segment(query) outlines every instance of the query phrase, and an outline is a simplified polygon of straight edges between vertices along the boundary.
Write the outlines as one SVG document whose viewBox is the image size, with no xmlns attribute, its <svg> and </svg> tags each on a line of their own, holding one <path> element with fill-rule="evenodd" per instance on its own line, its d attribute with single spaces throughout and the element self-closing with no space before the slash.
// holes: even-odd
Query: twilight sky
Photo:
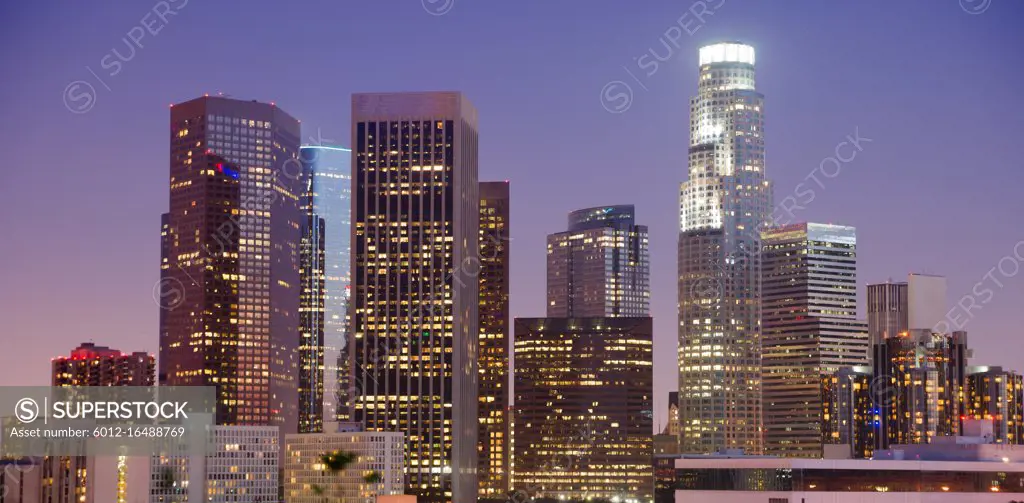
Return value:
<svg viewBox="0 0 1024 503">
<path fill-rule="evenodd" d="M 632 203 L 651 234 L 653 316 L 656 329 L 656 419 L 661 425 L 667 392 L 675 388 L 677 192 L 685 174 L 689 98 L 696 92 L 697 46 L 713 41 L 741 40 L 757 47 L 757 88 L 766 95 L 767 175 L 774 180 L 778 205 L 804 181 L 815 193 L 784 219 L 855 225 L 859 243 L 859 284 L 904 278 L 911 270 L 949 276 L 949 303 L 977 304 L 970 316 L 956 310 L 950 315 L 969 332 L 977 363 L 1024 369 L 1021 330 L 1024 300 L 1024 243 L 1024 224 L 1022 157 L 1024 57 L 1024 3 L 1010 0 L 822 1 L 496 0 L 271 1 L 133 0 L 129 2 L 3 2 L 0 6 L 0 57 L 4 70 L 0 80 L 0 145 L 7 159 L 0 171 L 0 296 L 0 385 L 48 384 L 49 359 L 89 340 L 124 350 L 157 351 L 157 308 L 151 291 L 158 278 L 160 214 L 167 209 L 168 104 L 219 91 L 238 98 L 272 101 L 303 121 L 304 136 L 348 144 L 350 93 L 374 91 L 462 90 L 480 110 L 481 180 L 512 180 L 513 316 L 544 315 L 544 235 L 564 229 L 567 211 L 588 206 Z M 830 160 L 840 142 L 859 134 L 861 151 L 841 146 L 839 172 Z"/>
</svg>

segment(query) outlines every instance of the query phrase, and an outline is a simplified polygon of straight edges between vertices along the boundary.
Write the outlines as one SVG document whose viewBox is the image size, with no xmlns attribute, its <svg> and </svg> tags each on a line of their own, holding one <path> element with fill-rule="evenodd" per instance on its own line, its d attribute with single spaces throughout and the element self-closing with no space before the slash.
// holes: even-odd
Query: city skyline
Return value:
<svg viewBox="0 0 1024 503">
<path fill-rule="evenodd" d="M 1012 369 L 1024 368 L 1022 356 L 1001 353 L 1020 318 L 1014 310 L 1024 296 L 1020 277 L 993 273 L 1002 286 L 984 278 L 1024 237 L 1013 230 L 989 232 L 990 215 L 1020 215 L 1020 201 L 1012 191 L 1022 175 L 1010 165 L 1021 102 L 1010 92 L 1021 65 L 999 63 L 987 48 L 1019 46 L 1020 35 L 1008 31 L 1019 4 L 996 3 L 983 15 L 968 15 L 956 3 L 888 6 L 884 9 L 801 5 L 801 12 L 843 35 L 874 31 L 877 41 L 851 35 L 849 41 L 829 40 L 817 48 L 801 48 L 801 35 L 779 34 L 807 21 L 738 0 L 725 2 L 693 38 L 684 34 L 675 55 L 640 87 L 620 69 L 650 46 L 665 54 L 660 37 L 687 8 L 676 4 L 654 5 L 615 37 L 580 28 L 580 39 L 596 47 L 584 48 L 566 39 L 541 68 L 583 63 L 592 69 L 549 82 L 527 74 L 516 87 L 477 80 L 467 70 L 444 77 L 424 77 L 423 82 L 398 80 L 385 68 L 383 78 L 326 79 L 347 89 L 317 87 L 304 94 L 293 88 L 298 69 L 287 61 L 259 71 L 282 76 L 259 84 L 225 57 L 242 46 L 225 45 L 203 67 L 224 71 L 183 72 L 155 85 L 144 76 L 163 66 L 183 68 L 173 52 L 192 53 L 210 42 L 197 40 L 174 48 L 174 38 L 210 31 L 204 12 L 187 5 L 110 83 L 112 92 L 94 83 L 100 94 L 94 110 L 72 116 L 56 96 L 89 65 L 93 68 L 138 18 L 129 8 L 88 30 L 108 36 L 84 44 L 80 27 L 59 35 L 70 51 L 57 59 L 44 47 L 30 47 L 36 58 L 58 62 L 45 70 L 33 69 L 3 84 L 15 119 L 2 127 L 13 152 L 12 165 L 37 166 L 40 152 L 48 152 L 46 169 L 5 170 L 0 176 L 0 191 L 19 217 L 3 224 L 4 235 L 30 238 L 13 243 L 11 261 L 5 261 L 4 334 L 38 333 L 33 321 L 57 304 L 62 315 L 43 334 L 63 348 L 90 337 L 106 345 L 157 352 L 152 328 L 158 315 L 152 296 L 158 252 L 153 230 L 164 179 L 158 160 L 166 157 L 166 105 L 219 89 L 261 102 L 276 100 L 303 122 L 303 141 L 319 133 L 337 141 L 348 137 L 345 104 L 351 92 L 369 89 L 459 88 L 485 112 L 488 135 L 481 145 L 481 179 L 511 179 L 524 203 L 513 205 L 516 222 L 538 222 L 516 229 L 513 268 L 521 273 L 512 284 L 512 316 L 542 316 L 543 236 L 561 229 L 554 216 L 595 204 L 636 203 L 638 218 L 652 228 L 652 303 L 658 359 L 656 400 L 672 388 L 672 359 L 663 359 L 674 343 L 674 286 L 660 277 L 673 270 L 673 190 L 663 189 L 680 180 L 675 163 L 686 127 L 677 124 L 692 89 L 697 45 L 712 39 L 742 39 L 772 63 L 760 65 L 759 86 L 769 98 L 769 135 L 768 169 L 776 184 L 776 205 L 794 193 L 794 187 L 850 134 L 870 139 L 836 178 L 821 178 L 827 185 L 792 221 L 839 221 L 859 228 L 862 258 L 858 294 L 863 299 L 863 285 L 918 271 L 948 275 L 951 309 L 982 280 L 995 292 L 979 311 L 953 313 L 966 323 L 978 360 Z M 536 20 L 536 30 L 552 37 L 570 15 L 563 6 L 500 8 L 493 16 L 508 16 L 505 25 L 464 1 L 443 16 L 431 16 L 412 2 L 395 22 L 437 33 L 442 46 L 454 47 L 454 38 L 442 34 L 454 24 L 476 19 L 500 36 L 523 28 L 524 14 L 550 13 L 551 20 Z M 581 150 L 587 136 L 622 139 L 575 160 L 538 131 L 523 127 L 525 118 L 551 121 L 559 129 L 568 123 L 543 108 L 597 123 L 572 136 L 570 150 Z M 52 346 L 43 345 L 1 357 L 7 384 L 42 383 L 45 376 L 35 363 L 56 356 Z M 632 83 L 633 105 L 621 115 L 610 115 L 601 106 L 598 92 L 607 81 L 620 79 Z M 495 55 L 519 71 L 537 46 L 483 45 L 481 49 L 463 49 L 466 56 Z M 65 11 L 38 15 L 56 28 L 69 25 L 86 7 L 70 7 Z M 564 190 L 587 165 L 595 165 L 593 192 Z M 294 47 L 300 60 L 329 37 L 316 31 Z M 60 288 L 40 289 L 29 257 L 56 265 L 41 279 Z M 982 150 L 991 180 L 973 180 L 972 159 Z M 58 203 L 42 202 L 28 189 L 48 180 Z M 608 26 L 608 13 L 577 13 L 594 26 Z M 643 176 L 623 177 L 618 169 L 642 170 L 664 164 L 667 174 L 643 171 Z M 917 56 L 883 57 L 900 40 Z M 269 7 L 249 20 L 262 27 L 277 12 Z M 510 159 L 532 141 L 536 147 L 526 161 Z M 10 16 L 29 15 L 39 7 L 18 5 Z M 3 37 L 9 43 L 27 35 L 20 26 Z M 627 131 L 650 121 L 658 126 L 636 135 Z M 776 24 L 769 30 L 753 24 L 760 15 Z M 317 100 L 331 100 L 338 104 L 320 112 Z M 30 78 L 46 83 L 37 90 L 25 87 Z M 356 12 L 371 14 L 379 7 L 358 6 Z M 900 80 L 889 74 L 906 64 Z M 523 103 L 521 112 L 503 102 Z M 935 53 L 951 61 L 939 66 Z M 600 180 L 618 182 L 603 190 Z M 858 106 L 838 104 L 838 96 Z M 822 111 L 820 101 L 836 104 Z M 937 169 L 944 176 L 924 177 Z"/>
</svg>

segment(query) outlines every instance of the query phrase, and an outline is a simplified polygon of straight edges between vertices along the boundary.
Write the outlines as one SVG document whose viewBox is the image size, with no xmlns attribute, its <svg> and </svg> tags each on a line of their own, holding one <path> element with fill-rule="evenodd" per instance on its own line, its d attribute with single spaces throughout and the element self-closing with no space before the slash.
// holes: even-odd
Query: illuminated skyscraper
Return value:
<svg viewBox="0 0 1024 503">
<path fill-rule="evenodd" d="M 840 369 L 836 372 L 822 377 L 822 434 L 823 454 L 828 453 L 837 454 L 841 458 L 869 458 L 873 452 L 875 428 L 875 401 L 871 395 L 873 376 L 872 368 L 865 366 L 854 366 Z"/>
<path fill-rule="evenodd" d="M 298 433 L 322 433 L 325 419 L 324 408 L 324 395 L 325 361 L 324 356 L 325 278 L 325 220 L 315 213 L 313 207 L 314 193 L 310 176 L 309 188 L 305 197 L 304 207 L 307 214 L 301 241 L 300 256 L 300 270 L 301 292 L 299 311 L 300 317 L 298 396 Z"/>
<path fill-rule="evenodd" d="M 873 378 L 869 391 L 875 410 L 874 450 L 886 449 L 895 444 L 929 443 L 937 436 L 954 436 L 959 434 L 961 417 L 964 413 L 962 395 L 966 385 L 967 360 L 969 356 L 966 331 L 943 334 L 921 329 L 913 329 L 908 333 L 887 339 L 873 347 Z"/>
<path fill-rule="evenodd" d="M 274 105 L 219 97 L 202 97 L 171 107 L 170 148 L 170 203 L 165 222 L 161 278 L 164 286 L 181 291 L 177 302 L 163 307 L 158 378 L 162 385 L 193 386 L 217 386 L 217 423 L 225 425 L 276 425 L 282 434 L 296 432 L 298 409 L 298 367 L 301 230 L 307 219 L 301 204 L 307 177 L 297 159 L 300 133 L 298 121 Z"/>
<path fill-rule="evenodd" d="M 737 43 L 718 43 L 699 49 L 700 70 L 698 92 L 690 101 L 690 139 L 688 157 L 689 177 L 680 187 L 680 229 L 678 254 L 679 350 L 680 449 L 685 453 L 708 453 L 724 448 L 744 448 L 749 454 L 762 452 L 761 396 L 760 232 L 768 222 L 772 187 L 765 177 L 763 95 L 755 90 L 754 47 Z"/>
<path fill-rule="evenodd" d="M 309 210 L 312 216 L 308 228 L 319 232 L 310 233 L 311 243 L 319 248 L 319 255 L 309 254 L 310 258 L 319 256 L 319 284 L 310 284 L 304 279 L 303 286 L 319 287 L 320 318 L 310 318 L 311 322 L 320 322 L 322 334 L 319 352 L 302 352 L 309 357 L 319 356 L 320 399 L 322 404 L 322 422 L 348 421 L 348 405 L 343 398 L 346 390 L 340 384 L 351 370 L 341 363 L 342 349 L 346 342 L 347 316 L 350 279 L 351 209 L 351 149 L 324 145 L 308 145 L 300 147 L 300 158 L 306 171 L 311 175 L 309 183 Z M 316 326 L 309 326 L 304 332 L 315 333 Z M 322 221 L 323 228 L 316 227 L 317 219 Z"/>
<path fill-rule="evenodd" d="M 511 337 L 509 311 L 510 257 L 510 201 L 509 182 L 480 182 L 480 254 L 479 289 L 480 293 L 479 318 L 479 421 L 480 465 L 478 474 L 481 498 L 503 498 L 508 491 L 509 457 L 510 452 L 508 411 L 509 399 L 509 342 Z"/>
<path fill-rule="evenodd" d="M 124 353 L 104 346 L 97 346 L 91 343 L 83 343 L 72 351 L 68 357 L 56 357 L 51 361 L 52 371 L 52 386 L 155 386 L 155 357 L 145 352 Z"/>
<path fill-rule="evenodd" d="M 766 230 L 762 233 L 763 245 L 762 313 L 763 321 L 763 395 L 765 447 L 768 454 L 790 457 L 820 457 L 822 453 L 822 375 L 836 373 L 841 368 L 867 364 L 869 351 L 866 324 L 857 318 L 856 237 L 854 227 L 811 223 L 801 223 Z"/>
<path fill-rule="evenodd" d="M 653 371 L 652 319 L 648 317 L 594 317 L 590 318 L 515 318 L 514 357 L 515 419 L 513 441 L 512 490 L 528 496 L 582 501 L 590 498 L 624 502 L 646 502 L 651 498 L 653 487 L 653 437 L 652 433 Z"/>
<path fill-rule="evenodd" d="M 406 493 L 416 495 L 421 502 L 474 502 L 478 493 L 478 321 L 479 211 L 477 113 L 469 101 L 459 92 L 357 94 L 352 97 L 353 169 L 352 352 L 354 387 L 353 420 L 363 424 L 367 431 L 403 431 L 407 442 Z"/>
<path fill-rule="evenodd" d="M 992 421 L 994 438 L 992 442 L 1007 444 L 1024 444 L 1024 379 L 1021 374 L 998 367 L 971 367 L 968 372 L 966 388 L 964 395 L 966 416 L 975 419 Z"/>
<path fill-rule="evenodd" d="M 593 317 L 612 316 L 641 317 L 650 315 L 648 240 L 647 226 L 635 225 L 633 205 L 618 205 L 582 209 L 570 212 L 568 230 L 549 235 L 547 241 L 547 293 L 548 297 L 547 316 L 552 317 Z"/>
</svg>

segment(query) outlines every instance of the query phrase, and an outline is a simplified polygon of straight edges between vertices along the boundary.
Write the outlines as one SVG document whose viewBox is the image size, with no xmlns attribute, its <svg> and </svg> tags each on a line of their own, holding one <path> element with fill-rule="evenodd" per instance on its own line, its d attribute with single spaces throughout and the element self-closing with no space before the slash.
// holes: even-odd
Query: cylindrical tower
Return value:
<svg viewBox="0 0 1024 503">
<path fill-rule="evenodd" d="M 700 48 L 698 93 L 690 101 L 690 137 L 688 157 L 688 180 L 680 185 L 679 284 L 679 381 L 681 446 L 684 452 L 704 453 L 737 448 L 759 454 L 763 448 L 761 417 L 760 232 L 767 223 L 772 189 L 764 174 L 763 96 L 755 90 L 754 49 L 748 45 L 728 41 Z"/>
</svg>

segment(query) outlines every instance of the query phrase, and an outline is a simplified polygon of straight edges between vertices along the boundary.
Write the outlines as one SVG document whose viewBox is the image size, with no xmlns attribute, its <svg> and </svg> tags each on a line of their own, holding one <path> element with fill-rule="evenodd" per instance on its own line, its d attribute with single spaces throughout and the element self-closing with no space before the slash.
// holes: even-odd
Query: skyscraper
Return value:
<svg viewBox="0 0 1024 503">
<path fill-rule="evenodd" d="M 873 347 L 873 378 L 869 390 L 875 411 L 874 450 L 885 449 L 894 444 L 930 443 L 937 436 L 954 436 L 960 433 L 960 419 L 964 412 L 962 394 L 966 386 L 967 359 L 969 355 L 966 332 L 955 332 L 951 334 L 941 334 L 922 329 L 913 329 L 908 333 L 887 339 Z"/>
<path fill-rule="evenodd" d="M 325 371 L 324 330 L 325 320 L 325 221 L 314 210 L 313 203 L 315 195 L 312 176 L 309 179 L 303 205 L 307 215 L 302 230 L 300 253 L 300 280 L 301 284 L 299 313 L 300 317 L 298 396 L 298 433 L 322 433 L 325 419 L 324 408 L 325 389 L 324 385 Z"/>
<path fill-rule="evenodd" d="M 129 354 L 103 346 L 98 346 L 92 343 L 82 343 L 79 347 L 75 348 L 68 357 L 56 357 L 51 361 L 52 371 L 51 386 L 155 386 L 155 358 L 146 352 L 134 352 Z"/>
<path fill-rule="evenodd" d="M 950 328 L 945 320 L 947 315 L 946 290 L 946 279 L 942 276 L 914 273 L 910 273 L 906 282 L 869 284 L 867 290 L 869 336 L 871 345 L 877 344 L 891 337 L 897 337 L 911 330 L 932 330 L 942 332 Z"/>
<path fill-rule="evenodd" d="M 159 379 L 162 385 L 217 386 L 217 423 L 227 425 L 278 425 L 282 434 L 297 431 L 298 367 L 301 232 L 306 216 L 301 203 L 307 177 L 297 159 L 300 133 L 298 121 L 274 105 L 219 97 L 203 97 L 172 106 L 170 132 L 170 201 L 165 223 L 161 279 L 181 288 L 180 300 L 161 317 Z"/>
<path fill-rule="evenodd" d="M 344 398 L 346 391 L 342 383 L 350 371 L 347 367 L 347 360 L 342 364 L 342 349 L 347 339 L 347 312 L 349 299 L 351 226 L 351 149 L 326 145 L 305 145 L 300 148 L 300 159 L 306 172 L 311 175 L 309 182 L 309 209 L 316 218 L 323 221 L 323 228 L 318 235 L 322 256 L 320 266 L 322 274 L 321 294 L 322 308 L 322 359 L 320 371 L 322 375 L 322 422 L 348 421 L 348 405 Z"/>
<path fill-rule="evenodd" d="M 582 209 L 569 213 L 568 231 L 548 235 L 547 244 L 547 291 L 548 299 L 547 316 L 552 317 L 594 317 L 611 316 L 644 317 L 650 314 L 648 239 L 647 227 L 635 224 L 633 205 L 618 205 Z"/>
<path fill-rule="evenodd" d="M 867 285 L 867 307 L 869 342 L 872 346 L 890 337 L 895 337 L 909 330 L 907 283 L 903 282 L 887 282 Z"/>
<path fill-rule="evenodd" d="M 648 317 L 594 317 L 590 318 L 515 318 L 514 357 L 515 408 L 513 463 L 513 490 L 524 495 L 580 501 L 592 498 L 616 501 L 649 501 L 653 491 L 652 447 L 653 358 L 652 319 Z"/>
<path fill-rule="evenodd" d="M 833 373 L 822 377 L 822 432 L 823 454 L 833 454 L 840 458 L 869 458 L 873 452 L 876 414 L 875 401 L 872 396 L 872 368 L 865 366 L 844 367 Z"/>
<path fill-rule="evenodd" d="M 688 155 L 689 178 L 680 187 L 680 229 L 678 254 L 679 292 L 679 378 L 681 439 L 680 446 L 683 453 L 707 453 L 723 448 L 742 448 L 753 454 L 763 449 L 761 420 L 760 231 L 767 224 L 771 199 L 771 185 L 765 178 L 763 95 L 755 90 L 754 47 L 738 43 L 719 43 L 699 48 L 700 73 L 697 96 L 690 100 L 690 139 Z"/>
<path fill-rule="evenodd" d="M 994 438 L 992 442 L 1007 444 L 1024 444 L 1024 378 L 1021 374 L 998 367 L 974 367 L 969 369 L 966 382 L 966 389 L 964 393 L 966 417 L 975 419 L 992 421 Z"/>
<path fill-rule="evenodd" d="M 510 188 L 508 182 L 480 182 L 480 202 L 479 341 L 479 432 L 480 454 L 478 475 L 480 487 L 479 496 L 483 498 L 505 497 L 508 487 L 510 445 L 508 412 L 509 398 L 509 342 L 511 338 L 509 311 L 510 259 Z"/>
<path fill-rule="evenodd" d="M 762 233 L 763 247 L 762 255 L 763 395 L 765 446 L 767 453 L 787 457 L 820 457 L 822 453 L 822 375 L 836 373 L 840 368 L 867 364 L 869 348 L 866 323 L 857 319 L 856 237 L 854 227 L 812 223 L 801 223 L 766 230 Z"/>
<path fill-rule="evenodd" d="M 469 101 L 459 92 L 357 94 L 352 97 L 353 167 L 352 353 L 354 386 L 353 420 L 364 424 L 367 431 L 402 431 L 407 439 L 407 493 L 429 502 L 472 501 L 477 498 L 478 370 L 478 281 L 474 275 L 479 257 L 479 211 L 477 113 Z"/>
</svg>

